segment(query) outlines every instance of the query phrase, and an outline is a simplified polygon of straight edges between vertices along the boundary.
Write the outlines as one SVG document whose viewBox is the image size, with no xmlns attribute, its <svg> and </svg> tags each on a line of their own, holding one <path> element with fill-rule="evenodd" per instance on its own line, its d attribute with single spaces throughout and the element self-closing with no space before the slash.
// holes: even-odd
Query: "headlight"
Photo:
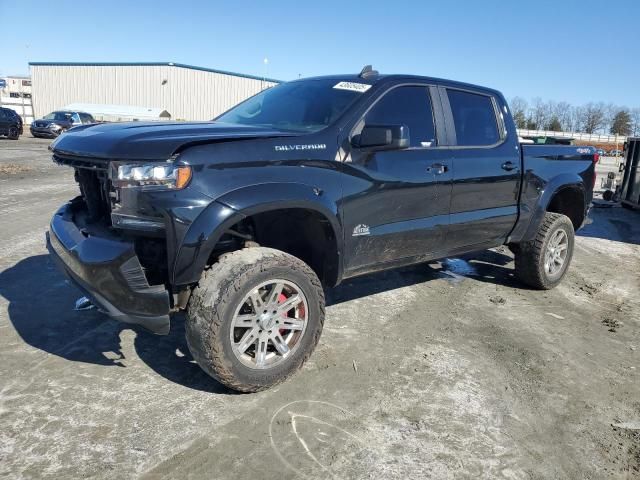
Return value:
<svg viewBox="0 0 640 480">
<path fill-rule="evenodd" d="M 135 187 L 163 187 L 171 189 L 181 189 L 187 186 L 191 178 L 191 167 L 183 165 L 176 165 L 172 163 L 157 163 L 155 164 L 119 164 L 112 179 L 114 186 L 122 188 Z"/>
</svg>

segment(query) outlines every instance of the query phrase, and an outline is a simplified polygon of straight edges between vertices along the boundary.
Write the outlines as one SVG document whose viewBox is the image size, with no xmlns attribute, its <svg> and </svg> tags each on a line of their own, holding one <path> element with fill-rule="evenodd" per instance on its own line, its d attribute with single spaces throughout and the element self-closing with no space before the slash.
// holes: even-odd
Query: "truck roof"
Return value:
<svg viewBox="0 0 640 480">
<path fill-rule="evenodd" d="M 495 94 L 502 95 L 499 91 L 491 88 L 479 85 L 435 77 L 424 76 L 409 74 L 377 74 L 364 77 L 357 74 L 337 74 L 311 77 L 297 79 L 291 81 L 318 80 L 330 80 L 362 83 L 373 85 L 384 82 L 405 82 L 410 81 L 422 82 L 461 88 L 464 89 L 481 90 Z"/>
</svg>

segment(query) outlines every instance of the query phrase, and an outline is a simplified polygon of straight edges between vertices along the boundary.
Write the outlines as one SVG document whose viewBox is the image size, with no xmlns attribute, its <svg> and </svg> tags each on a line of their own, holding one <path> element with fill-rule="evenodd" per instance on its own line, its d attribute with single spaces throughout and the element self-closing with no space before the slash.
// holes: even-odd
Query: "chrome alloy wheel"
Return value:
<svg viewBox="0 0 640 480">
<path fill-rule="evenodd" d="M 544 266 L 545 273 L 550 276 L 557 275 L 561 270 L 566 260 L 569 244 L 569 240 L 565 230 L 559 229 L 553 234 L 548 243 L 546 248 Z"/>
<path fill-rule="evenodd" d="M 280 364 L 288 358 L 298 347 L 307 326 L 308 306 L 306 297 L 300 288 L 295 283 L 281 279 L 274 279 L 262 283 L 245 295 L 235 312 L 230 329 L 230 339 L 234 354 L 245 366 L 255 369 L 268 369 Z"/>
</svg>

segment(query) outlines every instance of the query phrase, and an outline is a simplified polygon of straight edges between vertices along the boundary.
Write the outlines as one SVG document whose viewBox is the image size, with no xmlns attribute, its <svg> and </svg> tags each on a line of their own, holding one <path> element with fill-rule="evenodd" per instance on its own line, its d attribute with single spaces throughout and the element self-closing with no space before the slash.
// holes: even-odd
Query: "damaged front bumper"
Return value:
<svg viewBox="0 0 640 480">
<path fill-rule="evenodd" d="M 170 329 L 170 310 L 169 293 L 163 285 L 150 286 L 137 256 L 132 242 L 123 241 L 117 238 L 89 233 L 89 229 L 80 226 L 77 217 L 82 215 L 82 209 L 76 209 L 72 201 L 59 209 L 52 218 L 49 231 L 46 235 L 47 248 L 58 267 L 93 301 L 96 306 L 116 320 L 140 325 L 157 334 L 168 334 Z"/>
</svg>

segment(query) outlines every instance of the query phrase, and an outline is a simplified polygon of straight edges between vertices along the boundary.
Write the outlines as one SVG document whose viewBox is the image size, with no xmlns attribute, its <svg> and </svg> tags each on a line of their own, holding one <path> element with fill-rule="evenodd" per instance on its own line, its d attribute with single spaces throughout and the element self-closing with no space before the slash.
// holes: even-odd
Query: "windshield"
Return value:
<svg viewBox="0 0 640 480">
<path fill-rule="evenodd" d="M 216 118 L 218 122 L 275 127 L 279 129 L 303 132 L 314 132 L 326 127 L 338 118 L 358 97 L 362 95 L 361 91 L 338 88 L 333 88 L 346 82 L 328 80 L 313 80 L 297 81 L 281 84 L 261 92 Z"/>
<path fill-rule="evenodd" d="M 48 120 L 69 121 L 71 120 L 72 113 L 70 112 L 52 112 L 43 117 L 43 119 Z"/>
</svg>

